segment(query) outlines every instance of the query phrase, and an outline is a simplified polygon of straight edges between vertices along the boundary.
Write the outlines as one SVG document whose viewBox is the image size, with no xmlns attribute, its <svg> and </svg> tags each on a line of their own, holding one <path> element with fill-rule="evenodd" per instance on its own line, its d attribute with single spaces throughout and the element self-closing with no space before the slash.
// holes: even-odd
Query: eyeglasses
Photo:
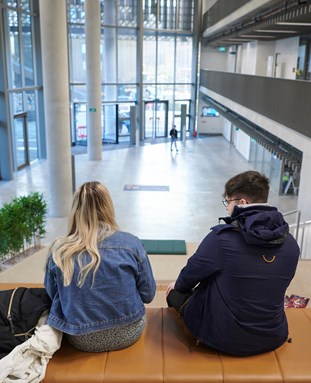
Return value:
<svg viewBox="0 0 311 383">
<path fill-rule="evenodd" d="M 223 199 L 222 202 L 225 207 L 226 207 L 230 204 L 229 203 L 233 201 L 237 201 L 241 199 L 242 198 L 238 198 L 236 199 Z"/>
</svg>

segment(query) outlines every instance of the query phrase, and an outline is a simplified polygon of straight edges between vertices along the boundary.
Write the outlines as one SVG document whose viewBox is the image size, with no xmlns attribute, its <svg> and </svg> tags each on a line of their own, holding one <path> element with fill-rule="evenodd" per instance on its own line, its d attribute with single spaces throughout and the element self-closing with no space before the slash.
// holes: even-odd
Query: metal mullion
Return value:
<svg viewBox="0 0 311 383">
<path fill-rule="evenodd" d="M 119 55 L 119 43 L 118 38 L 119 26 L 118 22 L 119 20 L 118 16 L 119 8 L 119 0 L 117 0 L 115 3 L 116 8 L 115 11 L 115 28 L 116 46 L 116 81 L 118 85 L 119 83 L 119 63 L 118 59 Z M 118 86 L 117 88 L 117 100 L 118 98 Z"/>
<path fill-rule="evenodd" d="M 155 99 L 157 99 L 157 94 L 158 74 L 158 43 L 159 43 L 158 39 L 159 35 L 158 33 L 159 27 L 158 29 L 159 17 L 160 7 L 160 3 L 158 0 L 157 4 L 156 23 L 155 35 L 156 53 L 156 57 L 155 80 Z"/>
<path fill-rule="evenodd" d="M 43 88 L 42 87 L 41 85 L 37 85 L 37 86 L 26 87 L 18 88 L 9 88 L 6 90 L 8 94 L 9 93 L 24 92 L 35 90 L 39 90 Z"/>
<path fill-rule="evenodd" d="M 179 14 L 180 4 L 180 0 L 176 0 L 176 12 L 175 27 L 175 31 L 179 30 L 178 29 L 179 23 Z"/>
<path fill-rule="evenodd" d="M 6 58 L 7 54 L 8 38 L 7 34 L 8 28 L 7 17 L 5 17 L 5 12 L 7 16 L 7 9 L 1 5 L 0 12 L 0 28 L 1 32 L 0 37 L 0 46 L 1 50 L 0 55 L 0 69 L 2 77 L 0 81 L 0 91 L 3 92 L 0 98 L 0 110 L 2 114 L 2 123 L 4 124 L 4 128 L 0 134 L 1 138 L 0 147 L 0 179 L 4 179 L 9 180 L 13 179 L 13 166 L 14 161 L 12 147 L 12 122 L 10 117 L 9 96 L 7 90 L 9 81 L 8 74 L 8 63 Z"/>
<path fill-rule="evenodd" d="M 174 70 L 173 87 L 173 123 L 174 125 L 175 109 L 175 100 L 176 82 L 176 71 L 177 53 L 177 36 L 175 33 L 174 40 Z"/>
<path fill-rule="evenodd" d="M 136 56 L 137 60 L 136 73 L 136 80 L 138 84 L 136 100 L 138 108 L 137 115 L 139 135 L 139 141 L 142 141 L 144 138 L 144 129 L 145 125 L 144 114 L 143 91 L 144 84 L 142 72 L 143 72 L 143 50 L 144 28 L 144 23 L 143 0 L 137 0 L 137 33 Z"/>
<path fill-rule="evenodd" d="M 22 27 L 22 19 L 21 12 L 17 12 L 18 20 L 18 32 L 19 50 L 20 62 L 21 82 L 21 88 L 19 88 L 19 90 L 25 88 L 25 77 L 23 67 L 24 69 L 24 43 Z M 24 91 L 23 94 L 23 108 L 25 111 L 25 100 Z"/>
<path fill-rule="evenodd" d="M 9 10 L 14 11 L 16 11 L 14 9 L 7 7 L 3 7 L 3 11 L 2 15 L 3 19 L 3 30 L 5 31 L 4 35 L 4 39 L 5 59 L 6 68 L 7 80 L 8 81 L 7 85 L 8 87 L 11 83 L 13 86 L 13 80 L 12 71 L 8 69 L 10 66 L 8 60 L 9 60 L 8 56 L 12 56 L 11 55 L 10 48 L 10 38 L 9 17 Z M 11 61 L 12 66 L 13 68 L 13 61 Z M 9 55 L 8 54 L 9 51 Z"/>
</svg>

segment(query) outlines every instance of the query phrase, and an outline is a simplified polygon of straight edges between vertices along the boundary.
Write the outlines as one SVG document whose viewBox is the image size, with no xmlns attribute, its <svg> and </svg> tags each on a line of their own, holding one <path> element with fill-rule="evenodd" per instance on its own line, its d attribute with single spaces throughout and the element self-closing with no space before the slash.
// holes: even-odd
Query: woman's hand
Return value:
<svg viewBox="0 0 311 383">
<path fill-rule="evenodd" d="M 174 291 L 175 286 L 175 282 L 171 282 L 168 286 L 166 292 L 166 298 L 173 289 Z"/>
</svg>

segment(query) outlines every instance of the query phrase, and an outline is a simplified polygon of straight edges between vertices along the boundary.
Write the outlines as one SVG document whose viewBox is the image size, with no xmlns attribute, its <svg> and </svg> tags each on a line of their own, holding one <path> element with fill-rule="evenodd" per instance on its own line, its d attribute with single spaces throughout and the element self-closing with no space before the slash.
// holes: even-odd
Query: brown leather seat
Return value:
<svg viewBox="0 0 311 383">
<path fill-rule="evenodd" d="M 49 363 L 44 383 L 97 383 L 101 382 L 110 383 L 175 383 L 179 382 L 188 383 L 261 383 L 265 382 L 274 383 L 311 383 L 311 309 L 287 309 L 287 315 L 292 342 L 285 344 L 275 351 L 251 357 L 234 357 L 222 354 L 200 345 L 196 347 L 196 342 L 184 325 L 182 320 L 178 319 L 175 310 L 168 308 L 157 308 L 147 307 L 147 326 L 141 338 L 132 346 L 123 350 L 101 353 L 87 353 L 79 351 L 70 346 L 64 339 L 60 350 L 56 352 Z M 0 284 L 0 289 L 14 288 L 17 284 Z"/>
</svg>

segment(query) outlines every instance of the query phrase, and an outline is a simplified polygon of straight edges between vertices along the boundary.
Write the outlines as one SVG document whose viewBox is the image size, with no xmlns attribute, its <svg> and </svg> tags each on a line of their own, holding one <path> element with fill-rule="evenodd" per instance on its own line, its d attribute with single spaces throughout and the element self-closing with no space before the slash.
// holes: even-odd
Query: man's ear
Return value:
<svg viewBox="0 0 311 383">
<path fill-rule="evenodd" d="M 242 198 L 239 203 L 239 204 L 244 205 L 245 204 L 249 204 L 249 201 L 245 200 L 247 199 Z"/>
</svg>

